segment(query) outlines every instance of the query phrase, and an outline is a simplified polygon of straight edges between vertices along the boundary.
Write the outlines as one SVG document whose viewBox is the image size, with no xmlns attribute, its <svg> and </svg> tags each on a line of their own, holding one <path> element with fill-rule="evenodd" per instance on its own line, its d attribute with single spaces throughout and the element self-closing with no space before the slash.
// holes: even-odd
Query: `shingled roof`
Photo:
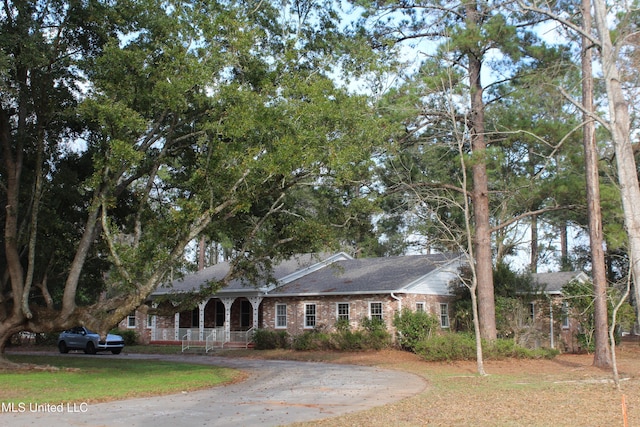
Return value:
<svg viewBox="0 0 640 427">
<path fill-rule="evenodd" d="M 535 284 L 540 286 L 542 291 L 547 294 L 553 294 L 557 295 L 562 294 L 562 287 L 571 282 L 577 280 L 582 283 L 588 281 L 589 277 L 584 272 L 578 271 L 566 271 L 564 272 L 538 273 L 533 275 L 533 279 Z"/>
<path fill-rule="evenodd" d="M 340 259 L 352 258 L 342 252 L 331 256 L 324 254 L 308 254 L 298 255 L 276 264 L 271 273 L 272 277 L 279 283 L 285 283 L 314 268 L 321 268 L 325 265 Z M 168 284 L 162 285 L 151 295 L 155 296 L 198 291 L 201 286 L 209 282 L 222 280 L 229 272 L 231 265 L 227 262 L 222 262 L 175 280 Z M 234 279 L 225 287 L 217 292 L 220 293 L 260 293 L 272 288 L 275 284 L 261 283 L 255 286 L 240 279 Z"/>
<path fill-rule="evenodd" d="M 377 258 L 351 259 L 337 261 L 327 267 L 314 271 L 288 283 L 279 286 L 268 292 L 268 296 L 295 296 L 328 295 L 367 294 L 396 292 L 401 293 L 412 292 L 424 294 L 449 295 L 448 285 L 450 280 L 457 275 L 461 259 L 459 255 L 451 254 L 434 254 L 432 255 L 420 255 Z"/>
</svg>

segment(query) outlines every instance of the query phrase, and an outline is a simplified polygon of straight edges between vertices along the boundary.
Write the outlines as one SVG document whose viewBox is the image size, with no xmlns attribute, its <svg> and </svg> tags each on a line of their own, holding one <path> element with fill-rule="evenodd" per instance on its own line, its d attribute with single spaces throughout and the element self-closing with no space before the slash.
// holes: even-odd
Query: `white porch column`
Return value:
<svg viewBox="0 0 640 427">
<path fill-rule="evenodd" d="M 204 341 L 204 319 L 205 307 L 207 303 L 207 301 L 205 301 L 198 304 L 199 310 L 199 341 Z"/>
<path fill-rule="evenodd" d="M 150 316 L 151 324 L 147 326 L 151 329 L 151 341 L 156 340 L 158 339 L 157 334 L 157 314 L 156 316 L 155 314 Z M 152 306 L 153 309 L 157 309 L 158 305 L 158 303 L 154 302 L 153 301 Z M 147 320 L 149 320 L 149 316 L 147 316 Z"/>
<path fill-rule="evenodd" d="M 219 299 L 221 300 L 225 307 L 225 320 L 224 324 L 225 336 L 225 342 L 230 342 L 230 335 L 231 329 L 230 331 L 231 321 L 231 308 L 236 298 L 234 297 L 223 297 Z"/>
<path fill-rule="evenodd" d="M 180 314 L 181 313 L 177 312 L 174 315 L 174 340 L 177 341 L 181 341 L 181 339 L 179 331 L 180 318 Z"/>
<path fill-rule="evenodd" d="M 259 308 L 260 304 L 263 299 L 263 297 L 259 296 L 253 296 L 251 297 L 247 297 L 248 301 L 252 304 L 253 318 L 253 322 L 252 327 L 255 329 L 259 328 L 258 327 L 259 313 Z"/>
</svg>

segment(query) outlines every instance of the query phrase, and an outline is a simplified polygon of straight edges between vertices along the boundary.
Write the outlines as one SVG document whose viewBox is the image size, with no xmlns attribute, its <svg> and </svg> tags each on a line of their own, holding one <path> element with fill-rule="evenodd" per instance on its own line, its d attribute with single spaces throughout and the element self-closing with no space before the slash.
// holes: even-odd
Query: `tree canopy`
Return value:
<svg viewBox="0 0 640 427">
<path fill-rule="evenodd" d="M 52 331 L 83 324 L 103 333 L 138 306 L 172 272 L 186 271 L 185 248 L 199 238 L 218 243 L 233 257 L 230 275 L 207 293 L 236 276 L 255 282 L 273 262 L 296 253 L 340 246 L 358 255 L 389 255 L 416 249 L 466 252 L 472 267 L 483 338 L 496 338 L 494 270 L 523 246 L 523 227 L 529 230 L 530 271 L 549 260 L 543 241 L 560 241 L 562 269 L 579 257 L 567 249 L 568 226 L 586 229 L 584 150 L 580 143 L 584 121 L 580 98 L 579 54 L 572 41 L 583 36 L 596 47 L 596 114 L 585 115 L 597 123 L 599 177 L 608 257 L 610 278 L 623 279 L 624 274 L 637 268 L 636 216 L 626 197 L 638 188 L 632 127 L 637 83 L 633 68 L 637 61 L 634 13 L 607 20 L 599 0 L 595 1 L 597 31 L 581 31 L 578 3 L 557 3 L 551 11 L 526 2 L 419 2 L 358 1 L 341 3 L 325 0 L 236 2 L 232 0 L 157 1 L 5 1 L 0 12 L 0 195 L 3 201 L 0 298 L 0 349 L 15 331 Z"/>
<path fill-rule="evenodd" d="M 166 2 L 162 1 L 89 2 L 6 2 L 0 15 L 2 33 L 0 135 L 2 148 L 1 183 L 3 229 L 0 345 L 3 349 L 8 337 L 19 331 L 54 331 L 81 324 L 104 333 L 135 308 L 173 271 L 180 271 L 185 247 L 200 235 L 228 244 L 237 256 L 228 278 L 241 273 L 250 281 L 258 266 L 297 252 L 319 250 L 336 242 L 336 224 L 355 223 L 366 205 L 370 152 L 376 140 L 376 118 L 366 97 L 353 95 L 334 81 L 342 54 L 335 13 L 324 4 L 313 1 L 284 6 L 262 2 L 254 5 L 229 1 Z M 359 190 L 363 203 L 350 193 Z"/>
</svg>

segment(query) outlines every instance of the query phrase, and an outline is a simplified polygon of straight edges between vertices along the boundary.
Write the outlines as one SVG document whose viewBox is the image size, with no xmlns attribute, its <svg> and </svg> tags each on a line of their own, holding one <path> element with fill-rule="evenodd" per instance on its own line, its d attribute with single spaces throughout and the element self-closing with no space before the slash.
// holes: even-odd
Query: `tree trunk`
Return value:
<svg viewBox="0 0 640 427">
<path fill-rule="evenodd" d="M 537 273 L 537 267 L 539 259 L 539 252 L 538 247 L 539 243 L 538 234 L 538 215 L 532 215 L 530 219 L 530 231 L 531 235 L 530 248 L 530 264 L 529 269 L 532 274 Z M 528 174 L 530 177 L 534 177 L 536 173 L 536 164 L 535 160 L 536 156 L 534 148 L 531 144 L 528 148 L 528 164 L 527 162 Z M 537 201 L 529 207 L 534 210 L 540 207 Z"/>
<path fill-rule="evenodd" d="M 483 349 L 482 350 L 481 330 L 478 315 L 478 300 L 476 296 L 477 282 L 470 287 L 471 300 L 472 302 L 473 319 L 474 331 L 476 339 L 476 354 L 477 370 L 478 374 L 482 376 L 486 376 L 487 374 L 484 368 Z"/>
<path fill-rule="evenodd" d="M 483 88 L 481 82 L 481 60 L 473 51 L 467 54 L 469 62 L 469 70 L 471 105 L 471 130 L 473 163 L 472 167 L 473 187 L 472 195 L 475 225 L 475 260 L 477 272 L 478 304 L 481 337 L 488 340 L 495 340 L 497 336 L 495 317 L 495 308 L 492 260 L 488 181 L 486 166 L 486 146 L 484 118 Z M 479 20 L 479 16 L 476 3 L 470 2 L 465 5 L 468 29 L 476 27 Z"/>
<path fill-rule="evenodd" d="M 608 332 L 606 267 L 603 246 L 603 233 L 599 185 L 598 156 L 595 134 L 595 124 L 591 116 L 593 109 L 593 90 L 591 42 L 583 36 L 582 41 L 582 102 L 584 110 L 583 142 L 585 155 L 586 193 L 592 268 L 592 275 L 594 291 L 594 314 L 595 338 L 594 366 L 604 368 L 611 367 L 611 357 L 608 336 Z M 582 0 L 583 27 L 585 32 L 590 33 L 591 29 L 590 0 Z"/>
<path fill-rule="evenodd" d="M 198 255 L 198 271 L 202 271 L 205 267 L 205 263 L 206 245 L 205 236 L 201 236 L 199 240 Z"/>
<path fill-rule="evenodd" d="M 537 215 L 532 215 L 530 224 L 531 232 L 531 241 L 530 246 L 531 250 L 530 265 L 530 272 L 533 274 L 537 273 L 538 255 L 538 226 Z"/>
<path fill-rule="evenodd" d="M 613 47 L 607 21 L 607 4 L 602 0 L 593 0 L 596 27 L 599 36 L 602 61 L 602 70 L 607 94 L 609 111 L 609 128 L 614 143 L 618 180 L 622 199 L 624 222 L 629 241 L 628 248 L 630 267 L 633 276 L 636 301 L 640 301 L 640 295 L 638 283 L 640 282 L 640 208 L 640 191 L 635 160 L 630 138 L 630 123 L 628 105 L 621 87 L 621 79 L 617 64 L 617 52 Z M 640 305 L 636 305 L 636 312 L 640 315 Z"/>
<path fill-rule="evenodd" d="M 4 167 L 6 175 L 6 197 L 4 233 L 4 248 L 8 278 L 15 301 L 12 313 L 5 314 L 14 316 L 19 315 L 22 305 L 18 302 L 23 292 L 24 276 L 18 248 L 18 234 L 19 224 L 18 220 L 20 179 L 22 170 L 22 164 L 21 147 L 16 148 L 15 155 L 11 150 L 9 117 L 4 109 L 0 107 L 0 142 L 4 159 Z"/>
<path fill-rule="evenodd" d="M 567 226 L 566 221 L 562 220 L 561 223 L 559 232 L 560 236 L 561 261 L 561 267 L 563 271 L 569 269 L 570 265 L 568 253 L 568 239 Z"/>
<path fill-rule="evenodd" d="M 12 336 L 25 328 L 23 328 L 25 320 L 21 313 L 16 314 L 14 313 L 0 322 L 0 368 L 12 368 L 20 366 L 9 361 L 5 356 L 5 350 Z"/>
</svg>

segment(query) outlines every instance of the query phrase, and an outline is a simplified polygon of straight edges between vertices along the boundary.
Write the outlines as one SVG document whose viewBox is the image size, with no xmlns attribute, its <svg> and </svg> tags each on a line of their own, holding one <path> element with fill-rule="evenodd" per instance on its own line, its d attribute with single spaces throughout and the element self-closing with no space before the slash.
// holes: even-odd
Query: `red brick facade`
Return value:
<svg viewBox="0 0 640 427">
<path fill-rule="evenodd" d="M 415 312 L 418 302 L 424 310 L 433 314 L 440 315 L 440 303 L 449 304 L 449 298 L 443 296 L 421 295 L 402 295 L 394 297 L 389 294 L 380 294 L 376 295 L 366 295 L 301 297 L 269 298 L 262 301 L 261 308 L 262 318 L 261 327 L 266 329 L 279 330 L 285 330 L 290 334 L 295 336 L 314 327 L 305 324 L 307 305 L 315 305 L 315 327 L 323 329 L 333 329 L 338 319 L 338 304 L 348 304 L 348 317 L 351 328 L 358 329 L 363 318 L 370 318 L 372 306 L 374 310 L 380 306 L 382 310 L 382 318 L 390 332 L 394 332 L 393 321 L 395 313 L 405 307 Z M 286 327 L 276 325 L 276 305 L 286 305 Z"/>
<path fill-rule="evenodd" d="M 352 329 L 359 329 L 362 319 L 371 317 L 372 304 L 374 311 L 379 308 L 388 331 L 394 334 L 393 320 L 395 313 L 405 307 L 413 311 L 420 309 L 435 315 L 441 316 L 441 304 L 445 304 L 447 320 L 451 309 L 450 298 L 445 296 L 411 294 L 405 295 L 376 294 L 370 295 L 263 298 L 258 311 L 258 327 L 273 330 L 286 330 L 290 335 L 294 336 L 314 328 L 305 324 L 305 310 L 308 305 L 315 305 L 315 328 L 332 331 L 338 318 L 338 304 L 343 309 L 347 306 L 349 322 Z M 125 318 L 118 327 L 122 329 L 134 329 L 138 335 L 140 344 L 147 344 L 151 341 L 175 341 L 175 316 L 148 316 L 141 312 L 136 312 L 135 327 L 128 327 L 130 319 Z M 231 330 L 247 330 L 253 323 L 253 315 L 250 311 L 250 304 L 247 299 L 242 297 L 235 300 L 231 309 Z M 217 298 L 213 298 L 205 305 L 204 316 L 204 328 L 221 327 L 224 320 L 224 307 Z M 179 328 L 184 329 L 190 328 L 194 330 L 199 327 L 193 317 L 199 315 L 197 307 L 194 311 L 181 312 L 179 318 Z M 286 326 L 276 327 L 276 305 L 286 305 Z M 151 337 L 154 329 L 164 332 L 164 336 Z M 155 320 L 155 325 L 149 324 Z"/>
</svg>

